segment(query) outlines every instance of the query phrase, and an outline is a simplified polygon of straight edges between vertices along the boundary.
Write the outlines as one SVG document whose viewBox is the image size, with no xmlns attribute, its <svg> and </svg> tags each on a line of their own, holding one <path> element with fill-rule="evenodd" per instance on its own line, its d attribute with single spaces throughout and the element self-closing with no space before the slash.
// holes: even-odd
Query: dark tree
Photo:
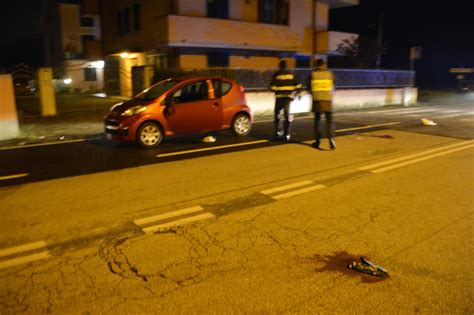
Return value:
<svg viewBox="0 0 474 315">
<path fill-rule="evenodd" d="M 350 68 L 369 69 L 373 69 L 376 67 L 377 53 L 380 49 L 378 48 L 376 39 L 361 35 L 357 37 L 354 36 L 348 39 L 343 40 L 338 46 L 336 51 L 339 56 L 333 56 L 330 61 L 331 65 L 330 66 L 334 68 Z"/>
</svg>

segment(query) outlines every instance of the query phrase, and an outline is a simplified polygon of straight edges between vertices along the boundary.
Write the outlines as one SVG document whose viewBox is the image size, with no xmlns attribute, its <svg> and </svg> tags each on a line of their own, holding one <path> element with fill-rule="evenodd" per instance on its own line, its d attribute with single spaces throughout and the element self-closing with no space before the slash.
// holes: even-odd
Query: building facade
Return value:
<svg viewBox="0 0 474 315">
<path fill-rule="evenodd" d="M 91 92 L 103 90 L 104 84 L 104 62 L 102 58 L 101 27 L 101 21 L 99 13 L 99 3 L 95 0 L 84 0 L 79 4 L 58 2 L 57 6 L 59 23 L 59 30 L 61 55 L 63 60 L 61 70 L 61 79 L 57 81 L 57 86 L 61 89 L 82 92 Z"/>
<path fill-rule="evenodd" d="M 107 81 L 116 81 L 116 87 L 130 95 L 131 91 L 132 66 L 149 66 L 156 71 L 162 68 L 197 69 L 213 67 L 265 69 L 276 68 L 280 59 L 285 58 L 290 68 L 307 68 L 310 64 L 310 57 L 314 51 L 316 56 L 324 58 L 335 52 L 339 41 L 355 34 L 332 32 L 328 31 L 329 9 L 359 4 L 357 0 L 171 0 L 101 0 L 101 10 L 104 53 L 107 57 L 105 64 L 114 65 L 120 69 L 111 71 Z"/>
</svg>

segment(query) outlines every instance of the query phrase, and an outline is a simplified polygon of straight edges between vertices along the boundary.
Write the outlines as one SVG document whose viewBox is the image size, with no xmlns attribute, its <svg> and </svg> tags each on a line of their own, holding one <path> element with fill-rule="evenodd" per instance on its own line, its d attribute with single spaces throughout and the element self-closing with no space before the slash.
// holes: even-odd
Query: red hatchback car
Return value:
<svg viewBox="0 0 474 315">
<path fill-rule="evenodd" d="M 191 133 L 215 131 L 229 129 L 237 136 L 245 136 L 251 131 L 253 116 L 246 102 L 242 87 L 232 80 L 223 78 L 201 77 L 189 79 L 168 79 L 160 82 L 145 90 L 128 101 L 114 105 L 105 118 L 105 131 L 108 138 L 126 141 L 138 141 L 143 147 L 150 148 L 158 146 L 164 137 Z"/>
</svg>

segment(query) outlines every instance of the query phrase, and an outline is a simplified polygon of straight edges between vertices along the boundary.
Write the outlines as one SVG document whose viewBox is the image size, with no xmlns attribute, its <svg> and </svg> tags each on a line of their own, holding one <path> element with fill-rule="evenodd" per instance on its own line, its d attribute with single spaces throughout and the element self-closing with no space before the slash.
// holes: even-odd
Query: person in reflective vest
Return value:
<svg viewBox="0 0 474 315">
<path fill-rule="evenodd" d="M 332 107 L 332 100 L 335 89 L 334 77 L 331 71 L 327 70 L 327 64 L 321 59 L 316 60 L 316 68 L 312 72 L 309 79 L 308 86 L 312 95 L 313 100 L 312 109 L 314 113 L 314 125 L 315 141 L 311 146 L 320 149 L 321 137 L 320 122 L 322 113 L 325 113 L 326 131 L 326 135 L 328 139 L 330 149 L 333 150 L 337 147 L 334 140 Z"/>
<path fill-rule="evenodd" d="M 287 141 L 289 141 L 291 137 L 291 124 L 293 120 L 293 117 L 290 113 L 290 104 L 294 97 L 295 92 L 301 88 L 301 84 L 297 83 L 296 77 L 294 73 L 286 69 L 287 65 L 285 60 L 280 60 L 279 65 L 279 70 L 274 75 L 272 79 L 270 89 L 275 92 L 275 105 L 274 114 L 275 136 L 279 139 L 283 137 Z M 284 125 L 284 130 L 282 130 L 281 125 L 280 115 L 283 110 L 285 118 Z"/>
</svg>

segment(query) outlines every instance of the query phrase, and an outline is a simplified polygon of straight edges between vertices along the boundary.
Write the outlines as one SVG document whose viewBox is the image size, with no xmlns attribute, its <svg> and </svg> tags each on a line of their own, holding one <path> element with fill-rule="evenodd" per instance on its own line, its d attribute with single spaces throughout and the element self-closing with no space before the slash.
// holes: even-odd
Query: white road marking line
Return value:
<svg viewBox="0 0 474 315">
<path fill-rule="evenodd" d="M 3 150 L 19 149 L 33 147 L 43 146 L 61 144 L 70 143 L 83 142 L 87 140 L 85 139 L 77 139 L 75 140 L 69 140 L 54 142 L 42 143 L 32 144 L 28 144 L 21 146 L 17 146 L 0 148 L 0 151 Z"/>
<path fill-rule="evenodd" d="M 431 116 L 431 118 L 437 119 L 452 118 L 456 117 L 465 116 L 473 115 L 474 113 L 470 113 L 461 111 L 458 111 L 458 112 L 450 114 L 443 115 L 439 115 Z"/>
<path fill-rule="evenodd" d="M 11 267 L 43 259 L 50 257 L 48 250 L 47 252 L 43 252 L 26 256 L 22 257 L 19 257 L 8 260 L 2 261 L 0 263 L 0 270 Z"/>
<path fill-rule="evenodd" d="M 336 133 L 350 131 L 356 130 L 367 129 L 378 127 L 395 125 L 400 124 L 402 123 L 400 122 L 392 122 L 390 123 L 386 123 L 373 125 L 369 125 L 360 127 L 347 128 L 343 129 L 335 130 Z"/>
<path fill-rule="evenodd" d="M 467 149 L 474 147 L 474 144 L 470 144 L 465 146 L 456 148 L 427 156 L 412 160 L 400 163 L 385 167 L 373 170 L 370 171 L 373 173 L 379 173 L 387 171 L 405 166 L 423 161 L 437 157 L 449 154 L 455 152 Z"/>
<path fill-rule="evenodd" d="M 358 112 L 340 113 L 343 114 L 349 114 L 347 115 L 356 114 L 360 115 L 367 114 L 380 114 L 389 115 L 407 112 L 424 111 L 428 111 L 426 110 L 432 111 L 437 109 L 428 109 L 430 108 L 421 109 L 418 107 L 414 108 L 406 108 L 398 109 L 380 110 L 363 112 Z"/>
<path fill-rule="evenodd" d="M 282 186 L 261 191 L 260 193 L 268 195 L 273 193 L 291 189 L 294 188 L 312 184 L 315 182 L 308 180 L 305 181 L 299 182 Z"/>
<path fill-rule="evenodd" d="M 273 199 L 278 200 L 302 194 L 317 190 L 322 189 L 327 187 L 325 185 L 317 184 L 319 185 L 312 186 L 298 190 L 274 196 L 272 196 Z"/>
<path fill-rule="evenodd" d="M 357 168 L 360 170 L 366 170 L 373 169 L 378 167 L 403 161 L 407 160 L 421 156 L 437 152 L 455 147 L 456 147 L 469 144 L 473 142 L 474 140 L 458 142 L 457 143 L 445 146 L 438 148 L 425 151 L 418 153 L 400 157 L 386 161 L 381 162 L 364 166 Z"/>
<path fill-rule="evenodd" d="M 206 213 L 190 217 L 185 218 L 178 220 L 162 224 L 146 227 L 142 229 L 145 233 L 149 234 L 157 232 L 162 230 L 166 230 L 168 228 L 182 225 L 187 224 L 198 221 L 208 219 L 215 218 L 214 214 L 207 212 L 209 213 Z"/>
<path fill-rule="evenodd" d="M 29 175 L 29 173 L 20 173 L 22 174 L 17 174 L 4 176 L 0 176 L 0 181 L 2 180 L 6 180 L 18 178 L 25 177 Z"/>
<path fill-rule="evenodd" d="M 0 250 L 0 257 L 6 256 L 22 252 L 24 252 L 37 249 L 42 248 L 47 246 L 46 242 L 42 241 L 38 241 L 36 242 L 30 243 L 13 247 L 6 248 Z"/>
<path fill-rule="evenodd" d="M 304 181 L 291 184 L 263 190 L 260 193 L 267 195 L 277 192 L 303 186 L 314 184 L 314 182 L 310 180 L 304 180 Z"/>
<path fill-rule="evenodd" d="M 413 114 L 417 113 L 417 115 L 424 113 L 428 113 L 438 111 L 438 109 L 425 109 L 421 110 L 410 110 L 412 111 L 407 110 L 398 112 L 387 113 L 386 115 L 398 115 L 409 116 Z"/>
<path fill-rule="evenodd" d="M 269 140 L 256 140 L 258 141 L 253 141 L 241 143 L 218 146 L 217 146 L 206 148 L 204 148 L 189 150 L 174 152 L 170 153 L 158 154 L 157 157 L 164 157 L 180 155 L 199 152 L 207 151 L 216 150 L 227 148 L 256 144 L 269 142 Z"/>
<path fill-rule="evenodd" d="M 143 218 L 134 220 L 135 225 L 144 225 L 153 222 L 161 220 L 179 216 L 191 213 L 202 211 L 204 209 L 200 206 L 195 206 L 191 207 L 174 211 L 161 214 Z"/>
</svg>

